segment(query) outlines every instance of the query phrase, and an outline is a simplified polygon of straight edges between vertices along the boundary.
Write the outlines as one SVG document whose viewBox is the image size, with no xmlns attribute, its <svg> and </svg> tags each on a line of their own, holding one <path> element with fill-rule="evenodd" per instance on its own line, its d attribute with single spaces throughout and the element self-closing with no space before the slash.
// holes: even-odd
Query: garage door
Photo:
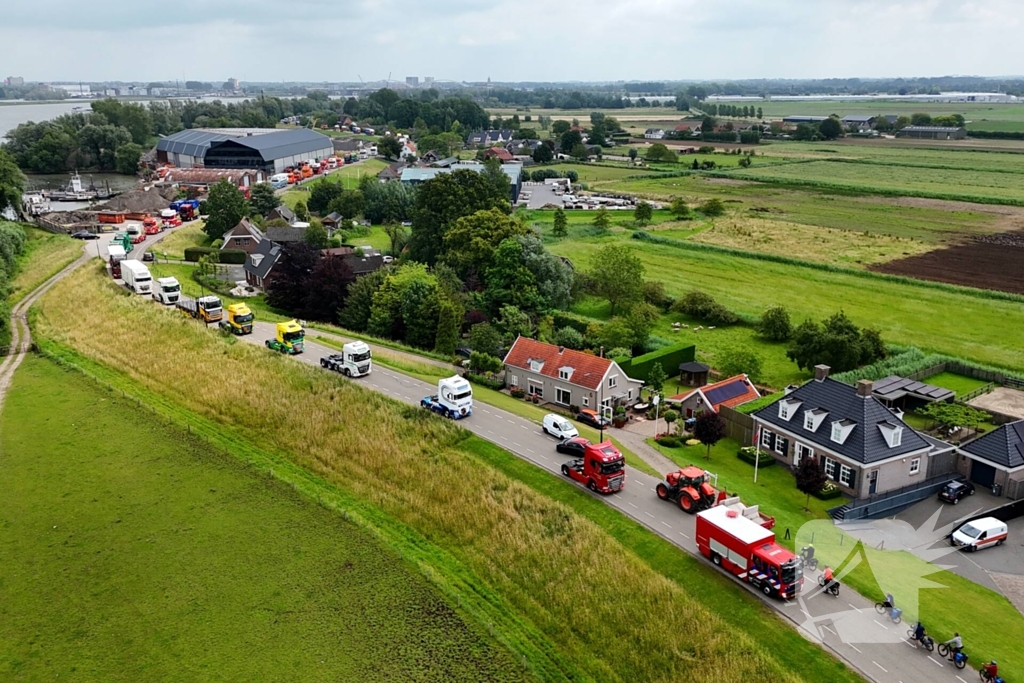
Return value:
<svg viewBox="0 0 1024 683">
<path fill-rule="evenodd" d="M 970 480 L 976 484 L 986 488 L 991 487 L 994 482 L 996 469 L 993 466 L 976 461 L 974 461 L 972 466 Z"/>
</svg>

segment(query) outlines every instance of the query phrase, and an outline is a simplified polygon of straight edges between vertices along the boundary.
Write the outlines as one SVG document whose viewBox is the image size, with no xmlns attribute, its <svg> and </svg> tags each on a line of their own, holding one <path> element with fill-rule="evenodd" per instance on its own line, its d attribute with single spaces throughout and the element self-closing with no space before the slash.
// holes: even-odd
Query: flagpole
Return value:
<svg viewBox="0 0 1024 683">
<path fill-rule="evenodd" d="M 756 451 L 755 458 L 755 465 L 754 478 L 753 480 L 755 484 L 757 481 L 759 463 L 760 445 L 760 426 L 755 432 Z"/>
</svg>

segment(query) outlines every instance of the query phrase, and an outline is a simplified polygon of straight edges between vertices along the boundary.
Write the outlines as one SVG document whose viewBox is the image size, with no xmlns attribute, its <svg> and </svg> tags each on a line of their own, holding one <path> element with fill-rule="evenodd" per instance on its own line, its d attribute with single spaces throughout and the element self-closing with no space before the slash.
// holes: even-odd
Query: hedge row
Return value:
<svg viewBox="0 0 1024 683">
<path fill-rule="evenodd" d="M 223 249 L 224 250 L 211 247 L 189 247 L 184 250 L 184 261 L 196 262 L 203 256 L 214 254 L 218 255 L 218 262 L 224 264 L 244 264 L 247 256 L 247 252 L 241 250 Z"/>
<path fill-rule="evenodd" d="M 583 335 L 586 335 L 588 327 L 592 322 L 572 314 L 559 311 L 553 314 L 553 329 L 558 330 L 567 327 L 571 328 Z"/>
<path fill-rule="evenodd" d="M 637 357 L 615 359 L 623 371 L 631 378 L 646 381 L 649 373 L 655 363 L 660 363 L 668 377 L 672 377 L 678 373 L 678 368 L 681 363 L 693 361 L 695 357 L 695 345 L 683 342 L 665 348 L 659 349 Z"/>
<path fill-rule="evenodd" d="M 854 385 L 859 379 L 877 380 L 892 375 L 907 376 L 943 363 L 955 363 L 982 371 L 998 373 L 1008 377 L 1024 381 L 1024 374 L 1001 368 L 978 363 L 960 358 L 939 354 L 927 354 L 915 347 L 900 347 L 892 346 L 888 357 L 866 366 L 846 372 L 834 374 L 832 379 Z"/>
<path fill-rule="evenodd" d="M 473 374 L 468 372 L 463 376 L 470 382 L 495 390 L 502 390 L 505 386 L 504 382 L 499 380 L 493 379 L 480 375 Z"/>
<path fill-rule="evenodd" d="M 1024 132 L 1018 131 L 991 131 L 968 129 L 968 137 L 991 139 L 1007 139 L 1020 140 L 1024 139 Z"/>
</svg>

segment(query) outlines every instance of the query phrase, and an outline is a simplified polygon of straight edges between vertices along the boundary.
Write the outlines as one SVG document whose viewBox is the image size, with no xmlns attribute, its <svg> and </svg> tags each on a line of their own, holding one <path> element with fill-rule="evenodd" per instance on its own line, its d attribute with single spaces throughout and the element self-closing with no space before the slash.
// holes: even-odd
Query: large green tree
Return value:
<svg viewBox="0 0 1024 683">
<path fill-rule="evenodd" d="M 115 168 L 117 172 L 126 175 L 135 175 L 139 170 L 139 162 L 144 150 L 140 145 L 133 143 L 126 143 L 117 147 L 115 151 Z"/>
<path fill-rule="evenodd" d="M 451 266 L 461 279 L 465 279 L 470 275 L 484 273 L 492 264 L 495 252 L 499 244 L 508 238 L 528 234 L 531 230 L 525 224 L 497 209 L 491 209 L 486 211 L 479 211 L 469 216 L 465 216 L 456 220 L 443 238 L 443 250 L 441 260 Z"/>
<path fill-rule="evenodd" d="M 20 212 L 25 180 L 24 176 L 19 168 L 15 159 L 8 151 L 0 146 L 0 215 L 10 209 L 16 213 Z"/>
<path fill-rule="evenodd" d="M 500 243 L 495 252 L 492 263 L 484 275 L 487 286 L 484 295 L 488 303 L 488 308 L 492 313 L 509 304 L 526 311 L 537 311 L 543 300 L 538 290 L 536 280 L 532 272 L 523 264 L 523 247 L 515 238 L 509 238 Z"/>
<path fill-rule="evenodd" d="M 343 189 L 340 183 L 333 182 L 325 178 L 312 185 L 307 203 L 307 208 L 312 212 L 321 215 L 326 215 L 328 212 L 328 208 L 332 201 L 341 196 Z"/>
<path fill-rule="evenodd" d="M 268 182 L 254 184 L 250 191 L 250 205 L 253 211 L 263 217 L 267 215 L 282 203 L 273 188 Z"/>
<path fill-rule="evenodd" d="M 413 259 L 429 265 L 436 263 L 443 252 L 444 237 L 457 219 L 482 211 L 496 209 L 503 213 L 510 212 L 510 202 L 507 183 L 502 190 L 483 175 L 471 170 L 457 170 L 452 173 L 441 174 L 420 184 L 417 189 L 412 231 L 409 243 L 410 253 Z"/>
<path fill-rule="evenodd" d="M 844 372 L 875 361 L 885 356 L 886 350 L 877 331 L 871 330 L 860 330 L 842 311 L 828 318 L 820 324 L 810 320 L 803 321 L 793 332 L 790 346 L 786 355 L 802 369 L 810 369 L 819 364 L 826 364 L 835 372 Z"/>
<path fill-rule="evenodd" d="M 828 140 L 832 140 L 842 135 L 843 131 L 841 122 L 836 117 L 828 117 L 819 124 L 818 130 L 822 137 Z"/>
<path fill-rule="evenodd" d="M 235 186 L 225 179 L 221 179 L 210 188 L 209 195 L 205 201 L 208 217 L 202 230 L 213 240 L 222 239 L 225 233 L 239 223 L 242 218 L 248 215 L 249 208 L 242 192 Z"/>
<path fill-rule="evenodd" d="M 358 332 L 366 332 L 372 311 L 373 295 L 383 284 L 387 276 L 387 271 L 382 269 L 359 278 L 349 287 L 344 307 L 339 311 L 338 322 L 343 327 Z"/>
<path fill-rule="evenodd" d="M 612 316 L 620 311 L 626 304 L 642 300 L 644 267 L 641 261 L 630 249 L 614 245 L 607 245 L 596 253 L 592 262 L 593 266 L 589 274 L 593 284 L 594 292 L 610 302 Z"/>
<path fill-rule="evenodd" d="M 563 208 L 559 207 L 555 209 L 553 221 L 553 235 L 559 237 L 564 237 L 568 235 L 567 222 L 567 217 Z"/>
</svg>

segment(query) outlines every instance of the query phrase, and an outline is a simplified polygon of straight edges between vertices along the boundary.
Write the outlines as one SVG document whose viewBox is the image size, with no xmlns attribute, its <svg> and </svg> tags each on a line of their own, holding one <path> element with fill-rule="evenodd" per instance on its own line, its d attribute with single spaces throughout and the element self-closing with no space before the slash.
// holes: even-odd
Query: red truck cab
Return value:
<svg viewBox="0 0 1024 683">
<path fill-rule="evenodd" d="M 561 470 L 563 474 L 587 486 L 591 491 L 603 493 L 612 493 L 623 489 L 625 481 L 624 459 L 620 451 L 609 441 L 595 444 L 587 444 L 584 449 L 583 457 L 572 460 L 562 465 Z"/>
<path fill-rule="evenodd" d="M 787 549 L 777 544 L 773 532 L 734 509 L 721 505 L 697 513 L 696 528 L 697 543 L 699 551 L 714 563 L 754 586 L 768 596 L 792 599 L 803 589 L 803 561 Z"/>
<path fill-rule="evenodd" d="M 148 216 L 143 221 L 143 233 L 146 235 L 154 235 L 160 233 L 160 225 L 156 218 Z"/>
</svg>

